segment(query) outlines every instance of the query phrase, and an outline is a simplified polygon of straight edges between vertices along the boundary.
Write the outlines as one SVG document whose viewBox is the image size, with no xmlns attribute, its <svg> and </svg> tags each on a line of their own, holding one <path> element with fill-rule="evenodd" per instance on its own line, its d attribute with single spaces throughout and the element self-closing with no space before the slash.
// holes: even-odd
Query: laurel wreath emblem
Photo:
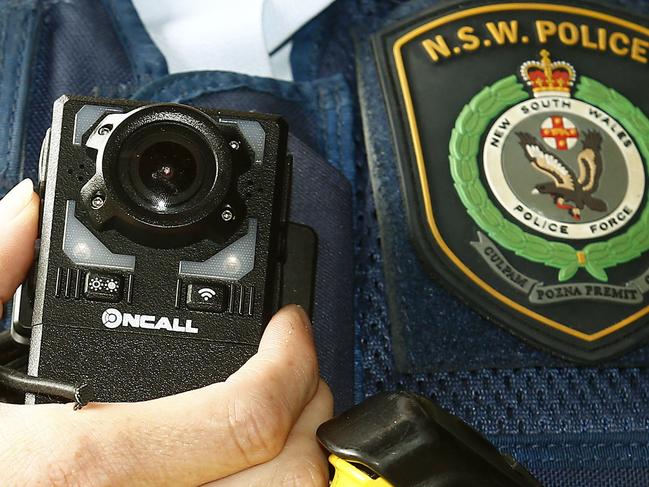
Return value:
<svg viewBox="0 0 649 487">
<path fill-rule="evenodd" d="M 529 97 L 522 84 L 512 75 L 484 88 L 464 107 L 457 119 L 450 139 L 449 152 L 451 174 L 458 194 L 468 213 L 480 228 L 503 247 L 528 260 L 558 269 L 558 280 L 564 282 L 573 277 L 581 267 L 599 281 L 608 281 L 606 269 L 633 260 L 649 249 L 649 205 L 645 206 L 638 219 L 625 233 L 604 241 L 588 244 L 580 250 L 566 243 L 554 242 L 526 232 L 505 218 L 491 200 L 479 177 L 478 155 L 480 150 L 481 136 L 495 118 L 505 110 Z M 649 173 L 649 119 L 626 98 L 616 91 L 590 78 L 582 76 L 573 97 L 598 107 L 618 120 L 623 120 L 625 128 L 634 139 Z"/>
</svg>

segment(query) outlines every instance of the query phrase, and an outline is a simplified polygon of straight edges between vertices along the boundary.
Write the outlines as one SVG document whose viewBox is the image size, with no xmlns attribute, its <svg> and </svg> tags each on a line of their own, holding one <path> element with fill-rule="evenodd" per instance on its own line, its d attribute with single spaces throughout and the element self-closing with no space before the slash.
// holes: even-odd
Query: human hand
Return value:
<svg viewBox="0 0 649 487">
<path fill-rule="evenodd" d="M 308 318 L 301 308 L 290 306 L 279 311 L 267 326 L 256 355 L 226 381 L 177 395 L 139 403 L 92 404 L 74 412 L 72 404 L 49 404 L 30 406 L 0 404 L 0 474 L 3 486 L 144 486 L 194 486 L 206 484 L 212 487 L 248 486 L 325 486 L 328 478 L 327 463 L 315 437 L 315 429 L 332 415 L 332 396 L 326 384 L 319 379 L 316 354 Z M 37 233 L 38 199 L 30 181 L 24 181 L 0 201 L 0 310 L 26 275 L 33 259 L 33 243 Z"/>
</svg>

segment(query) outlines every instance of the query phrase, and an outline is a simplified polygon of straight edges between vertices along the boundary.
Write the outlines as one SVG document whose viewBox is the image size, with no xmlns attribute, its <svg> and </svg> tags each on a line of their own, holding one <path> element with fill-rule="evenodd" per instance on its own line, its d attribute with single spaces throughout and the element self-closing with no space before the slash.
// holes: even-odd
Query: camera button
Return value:
<svg viewBox="0 0 649 487">
<path fill-rule="evenodd" d="M 219 284 L 192 283 L 187 286 L 187 308 L 193 310 L 215 312 L 225 312 L 229 292 L 226 286 Z"/>
<path fill-rule="evenodd" d="M 119 275 L 104 273 L 87 272 L 85 280 L 84 295 L 87 299 L 99 301 L 112 302 L 118 302 L 122 300 L 123 290 L 123 278 Z"/>
</svg>

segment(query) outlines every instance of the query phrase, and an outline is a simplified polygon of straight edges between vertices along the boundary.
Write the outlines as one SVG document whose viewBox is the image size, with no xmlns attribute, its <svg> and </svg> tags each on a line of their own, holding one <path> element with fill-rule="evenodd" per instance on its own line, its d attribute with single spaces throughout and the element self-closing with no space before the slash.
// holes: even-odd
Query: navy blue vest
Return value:
<svg viewBox="0 0 649 487">
<path fill-rule="evenodd" d="M 399 15 L 433 4 L 432 0 L 409 2 L 394 14 L 395 0 L 339 0 L 293 37 L 292 66 L 296 82 L 284 82 L 216 71 L 168 75 L 164 58 L 150 39 L 129 0 L 9 0 L 0 4 L 0 197 L 23 177 L 35 178 L 40 144 L 51 119 L 52 102 L 63 93 L 188 103 L 200 106 L 278 113 L 287 118 L 293 134 L 290 147 L 296 161 L 291 213 L 292 220 L 313 226 L 320 235 L 314 321 L 323 374 L 335 392 L 338 410 L 381 390 L 405 389 L 429 396 L 471 424 L 528 467 L 546 485 L 563 486 L 649 485 L 649 373 L 646 349 L 613 368 L 586 368 L 563 364 L 488 323 L 441 288 L 431 298 L 459 338 L 451 347 L 418 348 L 416 343 L 435 343 L 435 330 L 419 325 L 415 309 L 408 333 L 413 341 L 393 344 L 388 315 L 381 249 L 373 192 L 389 198 L 390 188 L 399 184 L 397 180 L 370 180 L 367 167 L 366 142 L 379 145 L 388 138 L 387 121 L 379 110 L 371 125 L 384 128 L 364 139 L 357 92 L 357 67 L 363 73 L 374 66 L 366 35 L 388 15 Z M 392 235 L 389 246 L 409 246 L 406 234 Z M 394 350 L 417 366 L 395 367 Z M 649 11 L 649 2 L 628 0 L 628 8 Z M 367 79 L 360 79 L 365 96 L 378 89 Z M 403 262 L 415 268 L 416 262 Z"/>
</svg>

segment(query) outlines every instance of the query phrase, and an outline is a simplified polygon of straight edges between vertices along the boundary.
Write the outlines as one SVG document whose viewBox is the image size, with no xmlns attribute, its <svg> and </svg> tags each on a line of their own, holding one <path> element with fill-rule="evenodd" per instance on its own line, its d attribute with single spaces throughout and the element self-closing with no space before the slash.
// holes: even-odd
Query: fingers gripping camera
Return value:
<svg viewBox="0 0 649 487">
<path fill-rule="evenodd" d="M 44 141 L 40 167 L 42 214 L 39 256 L 31 279 L 22 286 L 14 301 L 14 336 L 31 339 L 29 373 L 49 378 L 93 384 L 100 401 L 143 400 L 195 388 L 226 378 L 254 354 L 266 323 L 280 304 L 289 301 L 311 307 L 316 240 L 309 228 L 287 223 L 292 160 L 286 155 L 287 126 L 278 116 L 199 109 L 175 104 L 145 104 L 128 101 L 64 97 L 55 102 L 53 124 Z M 48 399 L 31 397 L 28 401 L 44 402 Z"/>
</svg>

